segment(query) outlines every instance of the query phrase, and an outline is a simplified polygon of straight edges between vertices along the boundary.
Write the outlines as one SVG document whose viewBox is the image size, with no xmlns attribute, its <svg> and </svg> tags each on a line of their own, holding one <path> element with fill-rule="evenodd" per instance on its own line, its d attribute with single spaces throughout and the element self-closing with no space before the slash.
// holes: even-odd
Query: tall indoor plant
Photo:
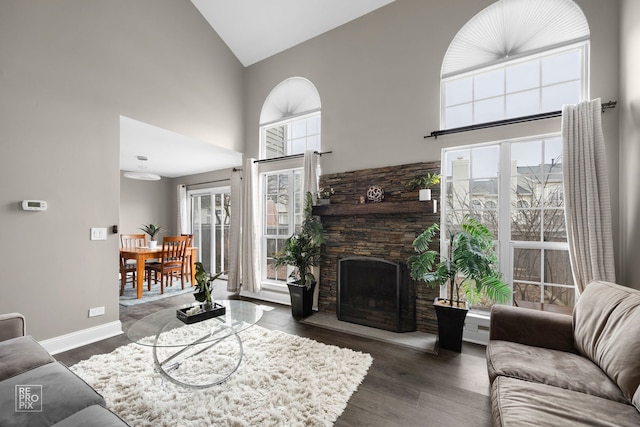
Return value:
<svg viewBox="0 0 640 427">
<path fill-rule="evenodd" d="M 503 282 L 497 264 L 497 256 L 494 250 L 493 236 L 490 230 L 477 220 L 467 215 L 463 220 L 459 231 L 451 233 L 449 237 L 448 253 L 444 256 L 438 251 L 429 249 L 429 245 L 440 229 L 438 224 L 434 224 L 421 233 L 412 243 L 417 254 L 409 258 L 408 262 L 412 279 L 422 281 L 433 287 L 448 284 L 448 299 L 436 298 L 434 305 L 438 319 L 439 339 L 440 347 L 460 352 L 461 348 L 464 320 L 468 311 L 467 302 L 460 299 L 460 289 L 464 284 L 474 286 L 478 292 L 484 292 L 488 298 L 498 302 L 506 302 L 512 295 L 511 288 Z"/>
<path fill-rule="evenodd" d="M 312 215 L 312 194 L 307 191 L 305 200 L 304 217 L 300 231 L 294 234 L 285 241 L 282 249 L 275 257 L 275 266 L 289 265 L 295 268 L 289 276 L 291 280 L 287 283 L 290 292 L 292 313 L 294 317 L 304 317 L 310 315 L 312 311 L 313 293 L 316 283 L 316 278 L 312 271 L 312 267 L 319 265 L 321 257 L 321 249 L 325 239 L 324 232 L 320 218 Z"/>
</svg>

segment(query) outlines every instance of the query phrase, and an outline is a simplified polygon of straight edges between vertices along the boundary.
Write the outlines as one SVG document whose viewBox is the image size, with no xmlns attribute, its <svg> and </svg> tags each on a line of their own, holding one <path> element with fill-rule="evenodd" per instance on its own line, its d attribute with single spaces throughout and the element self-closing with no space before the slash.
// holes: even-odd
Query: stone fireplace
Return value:
<svg viewBox="0 0 640 427">
<path fill-rule="evenodd" d="M 432 224 L 439 221 L 436 202 L 418 202 L 418 191 L 405 190 L 405 183 L 417 175 L 440 172 L 440 162 L 410 164 L 324 175 L 320 176 L 320 187 L 333 188 L 335 192 L 330 205 L 314 207 L 314 214 L 321 216 L 326 235 L 325 251 L 320 267 L 319 298 L 318 304 L 320 311 L 339 315 L 339 264 L 342 259 L 377 259 L 401 267 L 413 253 L 412 243 L 416 236 Z M 407 303 L 401 306 L 408 318 L 415 317 L 415 330 L 437 334 L 437 320 L 432 304 L 440 292 L 421 283 L 413 283 L 405 269 L 407 280 Z M 359 304 L 384 304 L 370 284 L 359 287 L 352 296 Z M 378 203 L 368 202 L 360 204 L 360 196 L 366 196 L 368 188 L 375 185 L 384 189 L 384 200 Z M 438 188 L 433 188 L 433 199 L 438 201 L 440 192 Z M 377 312 L 368 316 L 376 319 L 381 315 Z M 400 329 L 409 330 L 405 323 Z M 370 325 L 378 328 L 389 329 L 378 325 Z M 396 313 L 394 308 L 387 311 Z"/>
<path fill-rule="evenodd" d="M 414 283 L 409 280 L 407 268 L 405 264 L 369 257 L 350 257 L 338 259 L 338 268 L 337 272 L 338 282 L 337 309 L 337 318 L 341 320 L 395 332 L 416 331 L 415 312 L 415 300 Z"/>
</svg>

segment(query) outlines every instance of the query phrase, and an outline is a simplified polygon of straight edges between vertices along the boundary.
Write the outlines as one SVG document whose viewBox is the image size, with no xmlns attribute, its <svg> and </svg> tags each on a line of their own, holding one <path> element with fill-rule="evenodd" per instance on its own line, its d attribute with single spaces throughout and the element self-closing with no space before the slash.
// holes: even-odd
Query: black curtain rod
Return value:
<svg viewBox="0 0 640 427">
<path fill-rule="evenodd" d="M 217 183 L 221 182 L 230 181 L 230 178 L 222 178 L 224 179 L 220 179 L 209 181 L 201 182 L 197 183 L 189 184 L 189 186 L 193 186 L 200 185 Z M 235 167 L 231 169 L 233 170 L 231 171 L 242 171 L 242 167 Z M 186 186 L 188 185 L 182 184 L 182 186 Z"/>
<path fill-rule="evenodd" d="M 303 154 L 296 154 L 292 155 L 284 156 L 274 158 L 264 159 L 254 160 L 254 163 L 266 163 L 276 161 L 291 159 L 303 157 L 305 155 Z M 314 154 L 321 156 L 325 154 L 329 154 L 333 152 L 332 151 L 320 152 L 314 151 Z"/>
<path fill-rule="evenodd" d="M 217 183 L 222 182 L 230 181 L 229 177 L 225 179 L 221 179 L 209 181 L 195 183 L 187 185 L 187 187 L 189 187 L 201 185 Z"/>
<path fill-rule="evenodd" d="M 561 117 L 563 111 L 555 111 L 551 112 L 543 113 L 533 115 L 501 120 L 497 121 L 477 124 L 455 128 L 432 131 L 430 135 L 426 135 L 424 138 L 428 138 L 433 137 L 437 139 L 438 136 L 482 129 L 527 122 L 556 117 Z M 616 107 L 617 101 L 609 101 L 609 102 L 601 104 L 602 112 L 608 109 Z"/>
</svg>

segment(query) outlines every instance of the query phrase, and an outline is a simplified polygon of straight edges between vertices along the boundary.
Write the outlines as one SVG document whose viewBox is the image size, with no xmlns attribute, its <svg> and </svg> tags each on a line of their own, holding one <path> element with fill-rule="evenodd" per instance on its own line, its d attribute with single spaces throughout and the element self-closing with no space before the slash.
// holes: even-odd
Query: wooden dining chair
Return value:
<svg viewBox="0 0 640 427">
<path fill-rule="evenodd" d="M 192 273 L 192 268 L 191 251 L 186 249 L 185 253 L 185 257 L 184 268 L 186 277 L 191 281 Z M 191 248 L 193 243 L 193 234 L 184 234 L 184 233 L 180 235 L 188 237 L 187 244 L 187 249 Z M 192 282 L 190 286 L 195 286 Z"/>
<path fill-rule="evenodd" d="M 153 272 L 154 278 L 157 283 L 157 273 L 161 275 L 160 279 L 161 295 L 164 291 L 165 279 L 169 279 L 169 286 L 172 286 L 174 274 L 180 273 L 182 287 L 184 290 L 184 269 L 185 255 L 188 237 L 186 236 L 163 236 L 161 258 L 159 262 L 146 263 L 145 268 L 147 275 L 148 288 L 151 286 L 151 273 Z"/>
<path fill-rule="evenodd" d="M 136 261 L 131 259 L 126 259 L 120 254 L 120 275 L 121 279 L 120 292 L 121 297 L 124 293 L 124 289 L 129 277 L 131 278 L 132 285 L 135 289 L 136 283 Z M 127 249 L 146 246 L 146 234 L 120 234 L 120 248 Z"/>
</svg>

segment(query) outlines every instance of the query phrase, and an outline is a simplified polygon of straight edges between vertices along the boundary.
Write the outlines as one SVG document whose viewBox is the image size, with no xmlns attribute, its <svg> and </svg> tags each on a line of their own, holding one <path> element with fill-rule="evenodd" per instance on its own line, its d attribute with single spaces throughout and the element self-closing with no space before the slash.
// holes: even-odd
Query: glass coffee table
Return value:
<svg viewBox="0 0 640 427">
<path fill-rule="evenodd" d="M 134 323 L 127 331 L 128 338 L 137 344 L 152 347 L 155 367 L 167 380 L 179 385 L 192 388 L 207 388 L 224 382 L 238 369 L 243 357 L 242 339 L 239 334 L 259 321 L 264 311 L 254 303 L 238 300 L 218 300 L 214 302 L 224 306 L 226 311 L 224 315 L 190 324 L 186 324 L 177 318 L 176 313 L 178 309 L 190 308 L 198 303 L 189 304 L 161 310 Z"/>
</svg>

